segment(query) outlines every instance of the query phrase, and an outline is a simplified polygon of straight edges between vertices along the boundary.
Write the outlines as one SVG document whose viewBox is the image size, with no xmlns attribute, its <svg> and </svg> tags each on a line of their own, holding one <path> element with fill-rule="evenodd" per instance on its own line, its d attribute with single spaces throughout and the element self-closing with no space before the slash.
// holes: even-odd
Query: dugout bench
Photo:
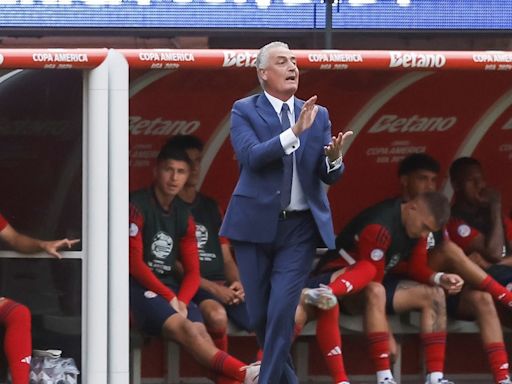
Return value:
<svg viewBox="0 0 512 384">
<path fill-rule="evenodd" d="M 419 312 L 414 312 L 403 315 L 388 316 L 389 323 L 397 343 L 397 353 L 396 360 L 393 366 L 393 373 L 398 382 L 401 382 L 402 370 L 401 337 L 405 335 L 419 334 Z M 295 343 L 294 363 L 300 383 L 314 382 L 314 378 L 309 375 L 309 348 L 308 341 L 302 336 L 315 336 L 316 322 L 310 322 L 304 328 Z M 141 384 L 141 352 L 145 337 L 137 331 L 131 330 L 130 335 L 130 384 Z M 180 376 L 180 347 L 177 343 L 170 341 L 166 343 L 166 353 L 167 373 L 163 380 L 164 384 L 175 384 L 183 382 Z M 363 334 L 362 317 L 342 314 L 340 320 L 340 328 L 342 335 Z M 479 329 L 475 322 L 471 321 L 448 320 L 447 333 L 478 333 Z M 230 324 L 228 331 L 228 336 L 245 337 L 253 337 L 254 335 L 237 329 Z"/>
</svg>

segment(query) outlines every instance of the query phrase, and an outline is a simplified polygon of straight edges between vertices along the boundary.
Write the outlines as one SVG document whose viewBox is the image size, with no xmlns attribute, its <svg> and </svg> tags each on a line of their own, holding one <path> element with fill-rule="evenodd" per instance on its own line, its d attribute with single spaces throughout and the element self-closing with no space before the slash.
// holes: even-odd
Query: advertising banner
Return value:
<svg viewBox="0 0 512 384">
<path fill-rule="evenodd" d="M 512 116 L 509 74 L 501 72 L 398 72 L 388 71 L 324 72 L 302 71 L 298 97 L 305 99 L 318 94 L 318 103 L 329 108 L 333 134 L 350 129 L 356 133 L 345 150 L 346 171 L 341 181 L 331 187 L 329 194 L 336 231 L 340 229 L 352 216 L 373 203 L 399 193 L 397 167 L 400 160 L 411 153 L 426 152 L 438 159 L 442 166 L 439 188 L 445 186 L 448 167 L 455 158 L 462 155 L 474 155 L 482 161 L 489 175 L 489 182 L 503 189 L 505 203 L 510 205 L 511 187 L 501 175 L 512 171 Z M 222 208 L 226 207 L 238 177 L 238 167 L 229 139 L 229 119 L 232 103 L 239 98 L 260 91 L 254 68 L 234 72 L 218 70 L 190 71 L 149 71 L 135 74 L 131 86 L 130 113 L 130 189 L 135 189 L 150 183 L 155 158 L 161 145 L 170 137 L 177 134 L 195 134 L 206 143 L 203 165 L 202 191 L 220 201 Z"/>
</svg>

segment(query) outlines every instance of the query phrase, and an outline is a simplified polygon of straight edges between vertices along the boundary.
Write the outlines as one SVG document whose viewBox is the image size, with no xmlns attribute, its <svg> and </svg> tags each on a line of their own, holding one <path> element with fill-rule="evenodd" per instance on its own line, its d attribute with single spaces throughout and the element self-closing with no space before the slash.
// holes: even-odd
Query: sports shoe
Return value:
<svg viewBox="0 0 512 384">
<path fill-rule="evenodd" d="M 244 380 L 244 384 L 257 384 L 258 382 L 259 375 L 261 364 L 260 360 L 256 362 L 251 364 L 240 369 L 246 371 L 246 374 Z"/>
<path fill-rule="evenodd" d="M 349 384 L 351 383 L 347 381 L 343 381 L 338 383 L 336 384 Z"/>
<path fill-rule="evenodd" d="M 392 378 L 385 378 L 385 379 L 378 382 L 378 384 L 397 384 L 397 382 Z"/>
<path fill-rule="evenodd" d="M 303 293 L 304 297 L 305 303 L 315 306 L 323 310 L 327 310 L 333 308 L 337 303 L 337 298 L 332 292 L 331 288 L 325 285 L 321 284 L 318 288 L 311 288 L 305 289 Z"/>
<path fill-rule="evenodd" d="M 512 384 L 512 382 L 510 378 L 510 377 L 507 376 L 507 378 L 499 382 L 499 384 Z"/>
<path fill-rule="evenodd" d="M 431 381 L 430 379 L 430 375 L 427 375 L 426 379 L 425 384 L 453 384 L 455 383 L 445 378 L 438 379 L 436 383 L 436 381 Z"/>
</svg>

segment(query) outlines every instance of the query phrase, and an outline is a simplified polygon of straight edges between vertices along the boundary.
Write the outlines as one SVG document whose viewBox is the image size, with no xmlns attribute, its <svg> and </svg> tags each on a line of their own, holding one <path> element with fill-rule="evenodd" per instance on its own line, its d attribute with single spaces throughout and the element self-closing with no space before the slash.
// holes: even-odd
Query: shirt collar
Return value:
<svg viewBox="0 0 512 384">
<path fill-rule="evenodd" d="M 267 98 L 278 115 L 281 115 L 282 105 L 285 103 L 287 104 L 292 115 L 293 117 L 294 115 L 294 96 L 291 97 L 285 102 L 275 97 L 264 91 L 264 93 Z"/>
</svg>

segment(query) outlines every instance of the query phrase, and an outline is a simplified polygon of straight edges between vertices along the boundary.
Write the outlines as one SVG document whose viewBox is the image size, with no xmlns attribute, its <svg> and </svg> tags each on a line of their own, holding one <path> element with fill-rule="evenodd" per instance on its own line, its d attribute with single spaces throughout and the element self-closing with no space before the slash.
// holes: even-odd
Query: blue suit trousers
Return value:
<svg viewBox="0 0 512 384">
<path fill-rule="evenodd" d="M 293 369 L 290 350 L 294 335 L 294 319 L 296 308 L 299 302 L 301 291 L 304 287 L 312 266 L 316 248 L 320 239 L 317 226 L 311 213 L 279 221 L 277 233 L 274 242 L 267 244 L 233 241 L 234 249 L 246 295 L 247 308 L 252 328 L 255 330 L 258 341 L 263 350 L 263 359 L 258 384 L 297 384 L 298 381 Z"/>
</svg>

